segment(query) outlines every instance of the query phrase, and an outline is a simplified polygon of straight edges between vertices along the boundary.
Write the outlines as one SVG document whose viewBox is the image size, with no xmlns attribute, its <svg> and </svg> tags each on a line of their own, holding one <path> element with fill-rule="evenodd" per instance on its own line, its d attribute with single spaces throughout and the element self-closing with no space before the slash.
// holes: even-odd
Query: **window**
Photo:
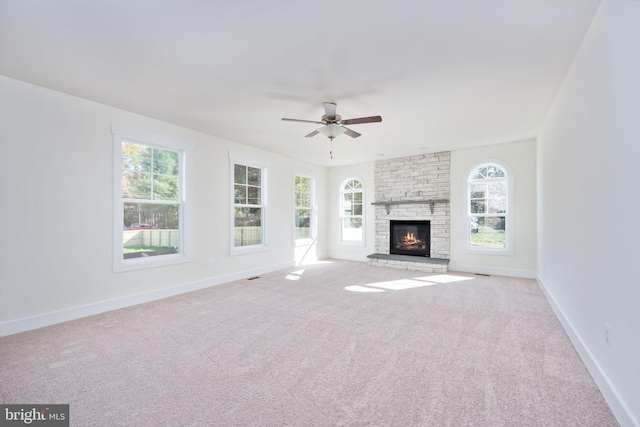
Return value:
<svg viewBox="0 0 640 427">
<path fill-rule="evenodd" d="M 506 166 L 491 162 L 481 164 L 473 168 L 467 175 L 467 185 L 466 189 L 468 230 L 467 248 L 471 251 L 490 253 L 512 254 L 511 234 L 512 227 L 511 208 L 511 183 Z"/>
<path fill-rule="evenodd" d="M 300 175 L 295 175 L 294 200 L 295 204 L 294 213 L 294 237 L 296 241 L 299 241 L 313 238 L 313 225 L 314 220 L 313 216 L 314 196 L 314 181 L 312 178 Z"/>
<path fill-rule="evenodd" d="M 189 261 L 187 250 L 185 188 L 185 162 L 190 145 L 185 142 L 113 125 L 114 143 L 114 271 L 124 271 Z"/>
<path fill-rule="evenodd" d="M 364 212 L 363 208 L 364 200 L 364 192 L 361 180 L 354 178 L 349 178 L 343 181 L 340 190 L 340 242 L 348 244 L 364 244 Z"/>
<path fill-rule="evenodd" d="M 256 160 L 241 156 L 230 154 L 232 179 L 232 213 L 233 223 L 232 227 L 231 250 L 231 255 L 262 250 L 266 250 L 265 232 L 266 196 L 265 192 L 266 186 L 266 168 Z"/>
</svg>

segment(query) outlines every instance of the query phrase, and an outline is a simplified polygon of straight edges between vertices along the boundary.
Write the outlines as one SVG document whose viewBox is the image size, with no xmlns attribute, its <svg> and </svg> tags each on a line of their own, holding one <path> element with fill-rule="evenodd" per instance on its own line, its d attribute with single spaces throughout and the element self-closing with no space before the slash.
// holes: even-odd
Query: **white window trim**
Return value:
<svg viewBox="0 0 640 427">
<path fill-rule="evenodd" d="M 114 154 L 113 197 L 113 267 L 114 273 L 192 262 L 191 236 L 192 220 L 188 192 L 192 187 L 192 157 L 193 145 L 189 142 L 151 133 L 144 131 L 115 124 L 112 124 Z M 181 183 L 180 193 L 181 199 L 181 213 L 179 217 L 180 241 L 180 253 L 149 257 L 123 259 L 123 200 L 121 196 L 122 150 L 123 140 L 135 142 L 154 147 L 179 151 L 180 163 L 179 179 Z"/>
<path fill-rule="evenodd" d="M 468 169 L 464 176 L 464 186 L 463 193 L 464 213 L 463 217 L 464 221 L 463 227 L 464 243 L 465 252 L 472 254 L 497 255 L 514 256 L 514 228 L 513 197 L 514 177 L 511 169 L 505 162 L 495 159 L 487 159 L 482 161 L 477 162 Z M 507 213 L 504 215 L 506 224 L 505 233 L 506 233 L 505 248 L 494 248 L 471 246 L 471 237 L 469 207 L 469 178 L 471 173 L 477 168 L 482 165 L 487 165 L 490 164 L 495 164 L 504 170 L 507 175 L 508 196 L 507 205 Z"/>
<path fill-rule="evenodd" d="M 268 166 L 264 161 L 248 156 L 236 153 L 229 152 L 229 172 L 230 182 L 229 186 L 230 206 L 230 237 L 229 242 L 230 252 L 230 256 L 240 255 L 268 251 L 268 229 L 267 225 L 268 205 L 267 201 L 268 191 Z M 260 168 L 262 171 L 261 183 L 262 217 L 262 244 L 235 247 L 235 227 L 234 223 L 235 213 L 234 183 L 235 179 L 234 172 L 234 164 L 239 164 L 256 168 Z"/>
<path fill-rule="evenodd" d="M 339 188 L 338 236 L 338 244 L 342 246 L 352 246 L 361 247 L 366 246 L 366 192 L 365 181 L 360 177 L 356 175 L 350 175 L 341 180 Z M 343 226 L 342 227 L 343 219 L 343 188 L 349 180 L 358 180 L 362 186 L 362 240 L 343 240 L 342 232 Z"/>
<path fill-rule="evenodd" d="M 313 175 L 302 172 L 294 172 L 293 177 L 293 228 L 292 232 L 293 240 L 293 246 L 306 246 L 314 242 L 317 238 L 317 213 L 316 190 L 316 179 Z M 295 178 L 299 176 L 300 177 L 311 179 L 311 215 L 310 220 L 311 236 L 310 238 L 296 239 L 295 236 L 296 229 L 295 219 L 296 203 L 295 194 L 296 190 L 295 185 Z"/>
</svg>

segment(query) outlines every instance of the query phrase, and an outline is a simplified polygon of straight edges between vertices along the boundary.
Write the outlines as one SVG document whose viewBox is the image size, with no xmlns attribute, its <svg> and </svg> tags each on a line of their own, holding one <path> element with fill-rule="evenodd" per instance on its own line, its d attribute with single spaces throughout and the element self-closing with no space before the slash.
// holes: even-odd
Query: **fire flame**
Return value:
<svg viewBox="0 0 640 427">
<path fill-rule="evenodd" d="M 422 242 L 421 240 L 417 239 L 417 238 L 414 233 L 408 232 L 403 238 L 403 243 L 406 244 L 412 245 L 415 244 Z"/>
<path fill-rule="evenodd" d="M 407 250 L 421 250 L 426 249 L 426 241 L 418 238 L 413 232 L 408 232 L 397 241 L 396 248 Z"/>
</svg>

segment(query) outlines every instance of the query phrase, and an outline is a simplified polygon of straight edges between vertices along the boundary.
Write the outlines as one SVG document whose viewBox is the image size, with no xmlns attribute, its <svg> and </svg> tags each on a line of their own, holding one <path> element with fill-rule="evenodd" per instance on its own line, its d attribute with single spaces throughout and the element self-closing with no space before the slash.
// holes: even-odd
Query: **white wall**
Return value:
<svg viewBox="0 0 640 427">
<path fill-rule="evenodd" d="M 538 145 L 538 181 L 539 231 L 538 278 L 590 370 L 622 425 L 639 425 L 640 417 L 640 276 L 637 266 L 640 259 L 640 203 L 639 199 L 640 123 L 640 1 L 603 1 L 539 136 Z M 609 345 L 606 341 L 605 325 L 610 325 Z"/>
<path fill-rule="evenodd" d="M 302 170 L 317 176 L 318 197 L 326 198 L 327 169 L 234 143 L 167 123 L 0 76 L 0 223 L 2 227 L 0 242 L 0 335 L 19 331 L 100 311 L 230 280 L 294 264 L 293 231 L 293 173 Z M 188 141 L 194 144 L 193 226 L 193 263 L 114 274 L 112 270 L 113 154 L 112 123 Z M 268 163 L 269 206 L 267 225 L 270 232 L 269 252 L 229 257 L 229 151 L 260 158 Z M 326 211 L 321 208 L 317 224 L 326 228 Z M 327 248 L 319 244 L 318 255 L 327 256 Z"/>
<path fill-rule="evenodd" d="M 451 157 L 451 253 L 450 270 L 490 274 L 495 274 L 535 278 L 536 259 L 536 145 L 534 140 L 522 141 L 454 151 Z M 512 172 L 513 190 L 514 255 L 489 255 L 466 252 L 466 231 L 469 226 L 465 211 L 464 196 L 468 171 L 479 162 L 498 160 L 509 166 Z"/>
</svg>

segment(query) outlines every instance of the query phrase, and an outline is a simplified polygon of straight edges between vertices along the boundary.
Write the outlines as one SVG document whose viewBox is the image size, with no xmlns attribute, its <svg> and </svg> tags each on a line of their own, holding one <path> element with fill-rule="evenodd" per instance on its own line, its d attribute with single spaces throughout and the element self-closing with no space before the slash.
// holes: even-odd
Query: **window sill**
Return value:
<svg viewBox="0 0 640 427">
<path fill-rule="evenodd" d="M 365 242 L 363 241 L 340 241 L 339 240 L 338 245 L 345 246 L 359 247 L 363 247 L 365 246 Z"/>
<path fill-rule="evenodd" d="M 164 255 L 153 257 L 147 257 L 125 259 L 121 259 L 114 262 L 113 272 L 116 273 L 166 266 L 192 262 L 192 258 L 182 254 L 176 254 L 172 255 Z"/>
<path fill-rule="evenodd" d="M 472 248 L 468 247 L 465 252 L 470 254 L 481 255 L 488 255 L 509 256 L 513 256 L 515 252 L 511 249 L 495 248 Z"/>
<path fill-rule="evenodd" d="M 230 256 L 244 255 L 253 253 L 264 252 L 269 250 L 268 246 L 263 244 L 259 245 L 255 245 L 238 247 L 230 247 Z"/>
</svg>

